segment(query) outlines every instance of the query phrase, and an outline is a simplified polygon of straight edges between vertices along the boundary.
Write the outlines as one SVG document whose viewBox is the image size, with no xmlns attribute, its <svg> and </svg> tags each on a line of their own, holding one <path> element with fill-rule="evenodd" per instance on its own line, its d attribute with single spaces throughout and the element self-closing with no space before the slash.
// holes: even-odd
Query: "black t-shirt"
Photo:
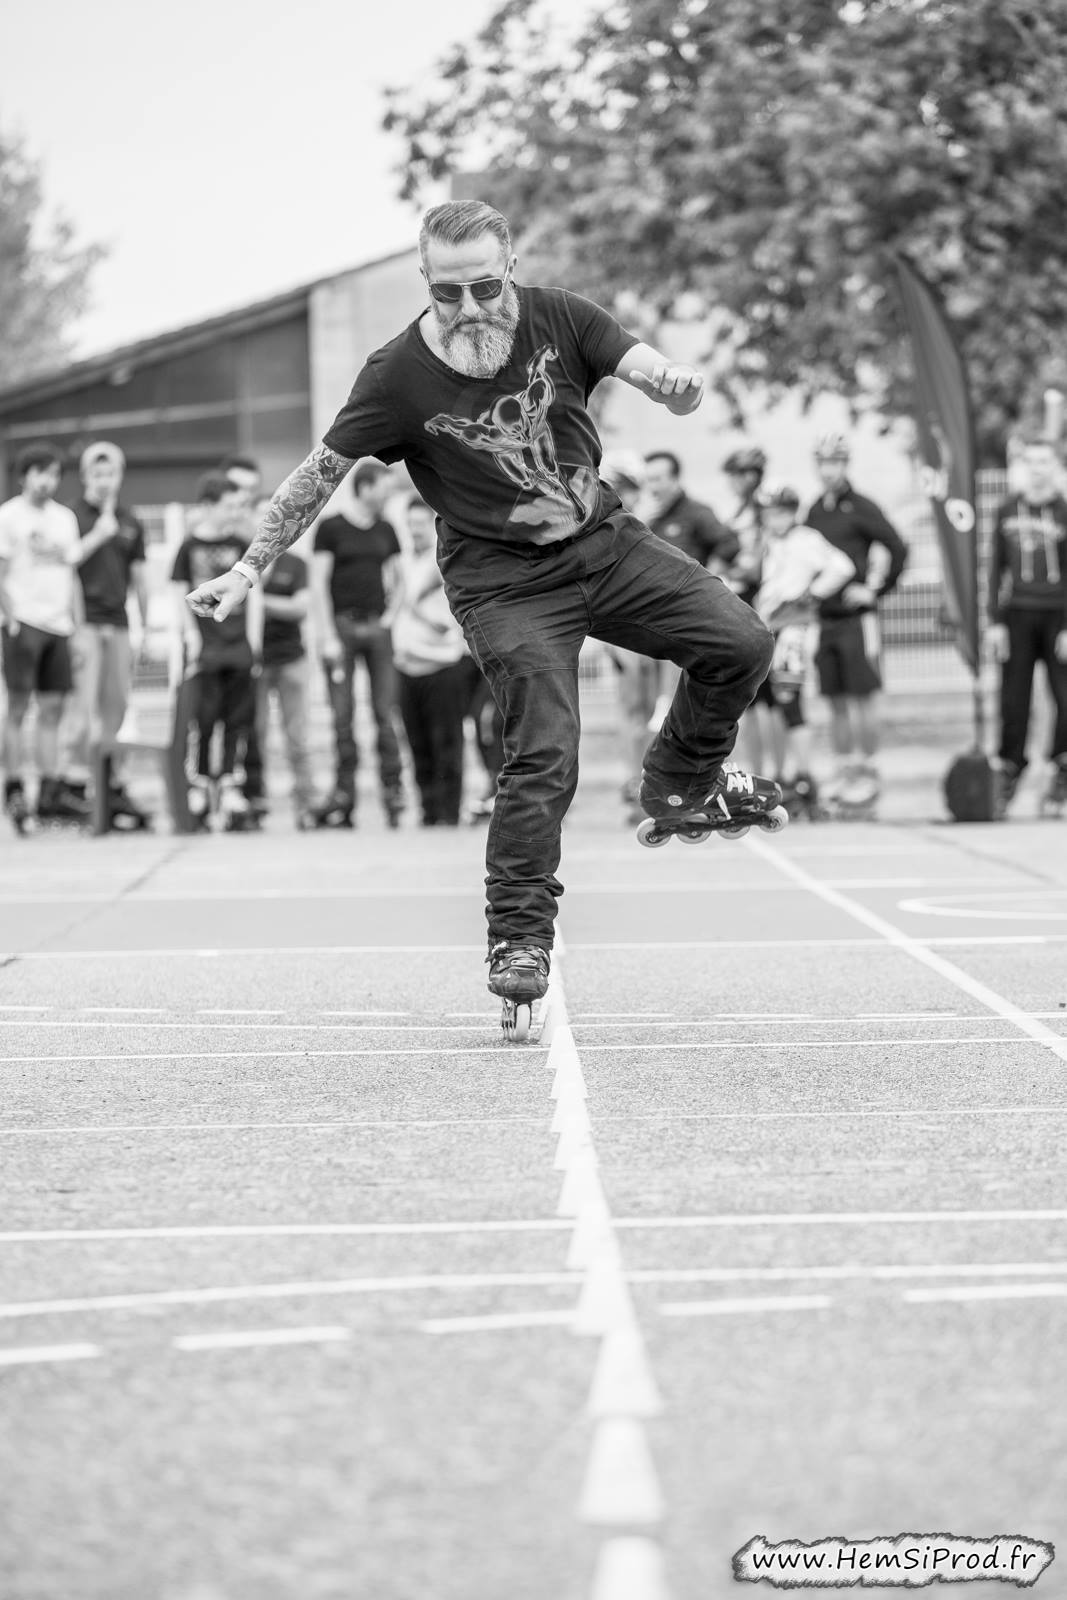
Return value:
<svg viewBox="0 0 1067 1600">
<path fill-rule="evenodd" d="M 82 563 L 78 570 L 84 597 L 86 623 L 126 628 L 128 624 L 126 605 L 133 563 L 145 562 L 145 535 L 141 522 L 123 506 L 115 509 L 118 532 Z M 82 538 L 94 530 L 101 513 L 99 508 L 82 498 L 73 508 Z"/>
<path fill-rule="evenodd" d="M 188 591 L 225 573 L 243 556 L 247 540 L 230 535 L 218 540 L 207 540 L 194 536 L 186 537 L 176 554 L 171 580 L 184 584 Z M 206 665 L 242 665 L 251 663 L 251 650 L 248 642 L 245 605 L 243 601 L 220 623 L 211 618 L 196 617 L 202 641 L 201 661 Z"/>
<path fill-rule="evenodd" d="M 305 653 L 300 619 L 276 616 L 267 608 L 264 619 L 263 644 L 263 665 L 276 666 L 298 661 Z M 263 583 L 263 594 L 291 598 L 307 587 L 307 566 L 302 559 L 289 553 L 283 553 L 277 558 Z"/>
<path fill-rule="evenodd" d="M 691 498 L 683 492 L 658 516 L 648 518 L 648 527 L 659 537 L 681 549 L 703 566 L 713 557 L 725 565 L 734 559 L 740 547 L 739 536 L 720 521 L 710 507 Z"/>
<path fill-rule="evenodd" d="M 367 528 L 358 527 L 341 514 L 325 518 L 317 529 L 314 547 L 315 553 L 329 553 L 334 557 L 329 586 L 334 615 L 349 613 L 365 619 L 380 617 L 386 604 L 382 570 L 387 560 L 399 554 L 400 548 L 393 526 L 382 518 Z"/>
<path fill-rule="evenodd" d="M 856 615 L 855 608 L 846 605 L 842 598 L 845 589 L 855 581 L 866 584 L 872 544 L 882 545 L 888 553 L 889 565 L 876 598 L 888 595 L 895 586 L 906 564 L 908 552 L 903 539 L 874 502 L 855 492 L 847 482 L 838 491 L 829 491 L 815 501 L 804 519 L 806 524 L 822 534 L 834 547 L 843 551 L 853 563 L 857 577 L 848 581 L 837 594 L 819 603 L 820 618 L 831 620 Z"/>
<path fill-rule="evenodd" d="M 577 534 L 599 518 L 601 504 L 598 471 L 602 447 L 586 405 L 597 383 L 614 372 L 627 351 L 640 342 L 602 308 L 566 290 L 520 287 L 516 338 L 508 364 L 492 378 L 477 379 L 458 374 L 428 348 L 417 321 L 369 358 L 324 441 L 328 447 L 352 459 L 370 455 L 390 464 L 403 459 L 417 490 L 443 521 L 439 533 L 445 554 L 458 536 L 540 546 Z"/>
</svg>

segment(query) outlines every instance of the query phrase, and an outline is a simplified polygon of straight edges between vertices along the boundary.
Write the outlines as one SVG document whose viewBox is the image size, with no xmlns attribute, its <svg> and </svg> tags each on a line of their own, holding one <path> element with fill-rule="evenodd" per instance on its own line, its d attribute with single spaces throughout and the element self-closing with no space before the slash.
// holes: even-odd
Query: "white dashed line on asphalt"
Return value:
<svg viewBox="0 0 1067 1600">
<path fill-rule="evenodd" d="M 911 1304 L 931 1303 L 1012 1300 L 1039 1298 L 1062 1298 L 1067 1296 L 1067 1284 L 1060 1282 L 1048 1282 L 1025 1285 L 1000 1285 L 905 1291 L 901 1298 Z"/>
<path fill-rule="evenodd" d="M 808 1296 L 761 1297 L 698 1301 L 667 1302 L 659 1306 L 659 1314 L 670 1317 L 696 1317 L 745 1314 L 786 1311 L 823 1310 L 833 1305 L 833 1297 L 814 1295 Z"/>
<path fill-rule="evenodd" d="M 175 1336 L 171 1342 L 175 1349 L 190 1353 L 233 1350 L 314 1343 L 344 1342 L 351 1338 L 351 1329 L 343 1326 L 235 1331 Z"/>
<path fill-rule="evenodd" d="M 0 1367 L 95 1359 L 101 1354 L 100 1347 L 92 1344 L 80 1343 L 75 1344 L 26 1347 L 0 1348 Z"/>
<path fill-rule="evenodd" d="M 532 1311 L 449 1318 L 426 1319 L 418 1324 L 421 1331 L 438 1335 L 517 1330 L 538 1327 L 571 1327 L 574 1321 L 574 1309 L 560 1310 Z"/>
</svg>

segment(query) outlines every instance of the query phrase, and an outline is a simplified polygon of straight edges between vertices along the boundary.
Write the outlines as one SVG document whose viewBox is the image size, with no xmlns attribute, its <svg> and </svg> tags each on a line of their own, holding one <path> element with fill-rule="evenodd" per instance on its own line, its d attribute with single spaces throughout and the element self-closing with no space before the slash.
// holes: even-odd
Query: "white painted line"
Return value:
<svg viewBox="0 0 1067 1600">
<path fill-rule="evenodd" d="M 358 945 L 236 946 L 223 948 L 211 947 L 160 947 L 144 946 L 134 949 L 104 949 L 0 952 L 0 960 L 9 959 L 22 963 L 35 961 L 147 959 L 146 958 L 205 960 L 261 958 L 289 958 L 293 956 L 333 956 L 346 959 L 355 956 L 428 954 L 437 956 L 484 955 L 484 944 L 473 945 L 440 944 Z"/>
<path fill-rule="evenodd" d="M 960 1036 L 896 1038 L 872 1037 L 810 1040 L 802 1039 L 770 1040 L 736 1039 L 719 1039 L 662 1043 L 639 1041 L 631 1043 L 620 1041 L 608 1044 L 582 1044 L 583 1053 L 628 1052 L 657 1053 L 695 1051 L 770 1051 L 781 1050 L 804 1051 L 831 1051 L 892 1048 L 900 1049 L 963 1048 L 978 1045 L 1020 1045 L 1027 1042 L 1016 1035 L 973 1034 Z M 1045 1029 L 1050 1039 L 1058 1041 L 1067 1058 L 1067 1035 L 1058 1036 Z"/>
<path fill-rule="evenodd" d="M 316 945 L 207 948 L 142 946 L 136 949 L 106 949 L 38 951 L 0 951 L 0 962 L 106 961 L 160 959 L 170 962 L 183 959 L 212 961 L 302 957 L 364 958 L 381 955 L 483 956 L 484 945 L 426 944 L 315 946 Z M 882 945 L 883 938 L 852 937 L 777 939 L 730 939 L 691 941 L 582 941 L 582 952 L 636 951 L 668 959 L 679 951 L 731 953 L 748 950 L 773 949 L 825 950 L 838 948 L 859 950 Z M 1067 933 L 1023 935 L 949 936 L 912 941 L 925 947 L 1048 945 L 1067 941 Z"/>
<path fill-rule="evenodd" d="M 800 1296 L 736 1298 L 713 1301 L 694 1301 L 672 1302 L 660 1305 L 659 1310 L 662 1315 L 673 1317 L 696 1317 L 804 1310 L 824 1310 L 833 1304 L 832 1297 L 818 1295 Z"/>
<path fill-rule="evenodd" d="M 895 1212 L 888 1211 L 844 1212 L 712 1214 L 671 1217 L 615 1217 L 612 1222 L 617 1229 L 694 1228 L 848 1226 L 917 1225 L 936 1224 L 966 1225 L 1011 1222 L 1067 1222 L 1067 1208 L 1052 1209 L 942 1210 Z"/>
<path fill-rule="evenodd" d="M 351 1329 L 343 1326 L 241 1331 L 176 1336 L 172 1341 L 174 1348 L 187 1352 L 201 1352 L 215 1350 L 235 1350 L 259 1347 L 284 1346 L 311 1343 L 342 1342 L 351 1338 Z"/>
<path fill-rule="evenodd" d="M 639 1329 L 635 1324 L 610 1329 L 602 1341 L 587 1405 L 587 1414 L 595 1420 L 608 1416 L 654 1417 L 662 1413 L 663 1405 L 649 1365 L 646 1348 Z"/>
<path fill-rule="evenodd" d="M 0 1233 L 0 1244 L 22 1243 L 83 1242 L 128 1240 L 163 1241 L 172 1239 L 349 1236 L 357 1237 L 451 1235 L 570 1231 L 571 1224 L 566 1220 L 538 1219 L 529 1221 L 463 1222 L 226 1225 L 20 1231 Z"/>
<path fill-rule="evenodd" d="M 244 1009 L 236 1008 L 197 1008 L 196 1015 L 201 1016 L 232 1016 L 248 1017 L 285 1016 L 285 1012 L 281 1009 L 265 1010 L 248 1008 Z"/>
<path fill-rule="evenodd" d="M 78 1055 L 29 1055 L 0 1057 L 0 1065 L 59 1064 L 82 1062 L 113 1062 L 200 1061 L 249 1059 L 268 1060 L 350 1059 L 367 1057 L 424 1056 L 445 1057 L 481 1055 L 500 1055 L 506 1050 L 502 1044 L 489 1046 L 471 1046 L 465 1049 L 398 1048 L 382 1045 L 373 1049 L 311 1050 L 298 1046 L 290 1050 L 211 1050 L 180 1052 L 100 1052 Z M 538 1049 L 537 1044 L 532 1042 L 525 1048 Z"/>
<path fill-rule="evenodd" d="M 636 1269 L 627 1274 L 630 1282 L 644 1284 L 775 1282 L 829 1280 L 837 1282 L 858 1281 L 892 1281 L 915 1278 L 1054 1276 L 1067 1273 L 1067 1261 L 1047 1262 L 942 1263 L 858 1265 L 835 1265 L 757 1268 Z"/>
<path fill-rule="evenodd" d="M 960 1302 L 1038 1298 L 1061 1298 L 1067 1295 L 1067 1284 L 1060 1282 L 1051 1282 L 1023 1285 L 996 1285 L 968 1288 L 948 1288 L 941 1290 L 921 1290 L 905 1291 L 901 1298 L 910 1303 Z"/>
<path fill-rule="evenodd" d="M 620 1535 L 605 1539 L 599 1548 L 589 1600 L 672 1600 L 665 1572 L 662 1548 L 654 1539 L 635 1535 Z"/>
<path fill-rule="evenodd" d="M 245 1131 L 293 1131 L 316 1132 L 335 1130 L 405 1131 L 452 1127 L 490 1127 L 529 1124 L 539 1122 L 536 1117 L 484 1117 L 486 1118 L 353 1120 L 184 1123 L 49 1126 L 10 1128 L 0 1128 L 0 1137 L 97 1136 L 109 1136 L 132 1133 L 191 1133 Z"/>
<path fill-rule="evenodd" d="M 198 1022 L 189 1018 L 181 1021 L 151 1022 L 134 1022 L 115 1020 L 91 1020 L 81 1016 L 65 1017 L 54 1020 L 35 1017 L 32 1021 L 0 1017 L 0 1027 L 9 1031 L 32 1029 L 38 1036 L 43 1026 L 51 1031 L 68 1030 L 85 1033 L 90 1029 L 102 1029 L 112 1032 L 124 1030 L 146 1032 L 179 1031 L 185 1034 L 251 1033 L 255 1034 L 303 1032 L 352 1035 L 362 1037 L 384 1033 L 388 1035 L 470 1033 L 474 1023 L 464 1026 L 439 1023 L 417 1024 L 406 1022 L 401 1024 L 294 1022 L 243 1021 L 239 1022 Z M 482 1014 L 481 1023 L 488 1023 L 488 1014 Z M 274 1011 L 273 1016 L 285 1015 Z"/>
<path fill-rule="evenodd" d="M 610 1211 L 600 1180 L 581 1061 L 569 1022 L 565 993 L 558 960 L 549 994 L 549 1029 L 551 1044 L 546 1066 L 554 1071 L 550 1098 L 556 1102 L 550 1128 L 560 1133 L 556 1164 L 565 1170 L 556 1213 L 576 1220 L 567 1262 L 583 1269 L 582 1288 L 570 1322 L 574 1333 L 603 1337 L 587 1408 L 595 1426 L 577 1513 L 584 1522 L 617 1529 L 661 1523 L 666 1510 L 644 1427 L 644 1419 L 659 1412 L 660 1401 L 639 1329 Z M 658 1600 L 646 1589 L 642 1595 L 627 1581 L 630 1600 Z M 561 937 L 556 944 L 561 956 L 565 948 Z M 609 1559 L 602 1550 L 599 1568 Z"/>
<path fill-rule="evenodd" d="M 74 1344 L 0 1349 L 0 1367 L 91 1359 L 99 1356 L 101 1352 L 98 1346 L 91 1344 Z"/>
<path fill-rule="evenodd" d="M 428 1319 L 419 1323 L 420 1331 L 437 1335 L 516 1330 L 538 1327 L 570 1327 L 573 1321 L 573 1310 L 550 1310 L 492 1314 L 465 1317 Z"/>
<path fill-rule="evenodd" d="M 83 1007 L 79 1009 L 80 1014 L 89 1015 L 115 1016 L 134 1015 L 162 1015 L 166 1014 L 163 1008 L 113 1007 Z M 73 1022 L 72 1026 L 78 1026 L 83 1024 Z"/>
<path fill-rule="evenodd" d="M 592 1445 L 582 1488 L 578 1514 L 581 1521 L 607 1527 L 630 1527 L 655 1525 L 663 1520 L 665 1508 L 643 1425 L 638 1419 L 609 1417 L 595 1423 Z"/>
<path fill-rule="evenodd" d="M 594 1219 L 586 1213 L 576 1224 L 567 1219 L 528 1219 L 360 1223 L 215 1225 L 79 1229 L 21 1230 L 0 1232 L 0 1244 L 47 1243 L 78 1243 L 122 1240 L 160 1242 L 172 1239 L 210 1239 L 336 1236 L 417 1236 L 554 1232 L 581 1233 L 593 1227 Z M 610 1226 L 617 1230 L 644 1231 L 726 1228 L 947 1225 L 962 1226 L 1036 1222 L 1044 1224 L 1067 1222 L 1067 1209 L 1018 1209 L 1014 1210 L 837 1213 L 761 1213 L 677 1216 L 611 1217 Z"/>
<path fill-rule="evenodd" d="M 118 1311 L 153 1306 L 230 1303 L 235 1301 L 351 1295 L 462 1290 L 507 1287 L 575 1287 L 575 1277 L 568 1272 L 550 1273 L 521 1273 L 420 1275 L 339 1280 L 285 1282 L 62 1299 L 0 1305 L 0 1320 L 91 1311 Z"/>
<path fill-rule="evenodd" d="M 1067 1061 L 1067 1040 L 953 963 L 936 953 L 860 903 L 824 885 L 783 853 L 774 851 L 758 839 L 745 839 L 745 847 L 757 857 L 775 865 L 782 874 L 806 889 L 824 902 L 849 915 L 881 937 L 884 942 L 908 955 L 1004 1019 L 1061 1060 Z"/>
<path fill-rule="evenodd" d="M 1015 885 L 1014 887 L 933 898 L 921 898 L 906 900 L 899 903 L 898 909 L 909 914 L 939 917 L 967 917 L 983 920 L 1000 920 L 1067 919 L 1067 905 L 1061 910 L 1021 909 L 1015 910 L 988 903 L 1006 900 L 1039 901 L 1045 899 L 1067 901 L 1067 888 L 1025 888 Z M 984 903 L 989 909 L 982 909 Z"/>
</svg>

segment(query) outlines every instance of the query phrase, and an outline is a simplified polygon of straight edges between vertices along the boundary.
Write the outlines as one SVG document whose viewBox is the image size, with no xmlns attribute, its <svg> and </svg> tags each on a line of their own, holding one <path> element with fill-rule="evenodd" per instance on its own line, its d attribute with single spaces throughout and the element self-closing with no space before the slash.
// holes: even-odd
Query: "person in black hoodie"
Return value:
<svg viewBox="0 0 1067 1600">
<path fill-rule="evenodd" d="M 1048 754 L 1054 769 L 1047 799 L 1062 804 L 1067 798 L 1067 503 L 1056 487 L 1058 463 L 1053 444 L 1035 437 L 1025 441 L 1021 452 L 1022 492 L 1010 495 L 997 510 L 990 561 L 987 648 L 1001 668 L 1000 741 L 1001 783 L 1005 802 L 1012 798 L 1025 767 L 1034 675 L 1038 661 L 1043 661 L 1056 712 Z"/>
<path fill-rule="evenodd" d="M 815 463 L 824 488 L 803 520 L 851 559 L 857 576 L 819 605 L 819 641 L 815 659 L 821 692 L 831 702 L 831 737 L 836 769 L 832 782 L 823 789 L 826 796 L 876 798 L 880 783 L 875 759 L 880 745 L 876 695 L 881 688 L 877 603 L 895 587 L 906 564 L 908 550 L 901 536 L 874 502 L 857 493 L 848 478 L 849 444 L 841 433 L 828 433 L 817 441 Z M 874 547 L 882 549 L 872 560 Z"/>
</svg>

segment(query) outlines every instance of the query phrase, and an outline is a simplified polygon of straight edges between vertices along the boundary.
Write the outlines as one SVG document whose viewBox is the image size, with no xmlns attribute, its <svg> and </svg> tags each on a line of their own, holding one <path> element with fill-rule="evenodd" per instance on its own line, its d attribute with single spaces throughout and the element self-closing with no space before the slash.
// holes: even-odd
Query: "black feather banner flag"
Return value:
<svg viewBox="0 0 1067 1600">
<path fill-rule="evenodd" d="M 958 647 L 976 679 L 980 669 L 980 641 L 978 591 L 978 544 L 975 487 L 975 455 L 973 423 L 967 377 L 963 361 L 939 297 L 908 259 L 898 253 L 895 258 L 913 358 L 916 426 L 922 462 L 922 485 L 930 500 L 936 522 L 941 557 L 946 611 L 955 628 Z"/>
</svg>

